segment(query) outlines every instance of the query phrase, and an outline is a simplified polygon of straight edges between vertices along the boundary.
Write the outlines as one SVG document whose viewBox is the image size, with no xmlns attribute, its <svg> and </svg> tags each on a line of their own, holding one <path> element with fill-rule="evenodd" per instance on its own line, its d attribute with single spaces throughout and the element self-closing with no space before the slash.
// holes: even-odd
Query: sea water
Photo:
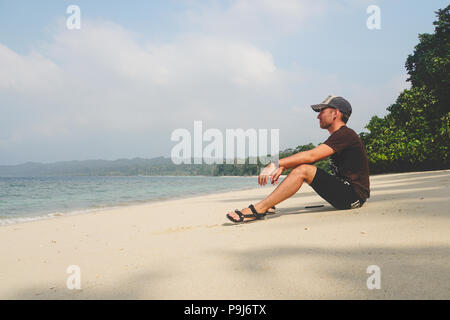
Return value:
<svg viewBox="0 0 450 320">
<path fill-rule="evenodd" d="M 222 177 L 188 176 L 184 177 L 176 176 L 135 176 L 131 177 L 77 176 L 69 177 L 0 177 L 0 225 L 10 224 L 20 222 L 45 218 L 66 214 L 98 210 L 107 207 L 123 206 L 154 201 L 165 200 L 227 191 L 248 189 L 258 187 L 257 177 Z"/>
</svg>

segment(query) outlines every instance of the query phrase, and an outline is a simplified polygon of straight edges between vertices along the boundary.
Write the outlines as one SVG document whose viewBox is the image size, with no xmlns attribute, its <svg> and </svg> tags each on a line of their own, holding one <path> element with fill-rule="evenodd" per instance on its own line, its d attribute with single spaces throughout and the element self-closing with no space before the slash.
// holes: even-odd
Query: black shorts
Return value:
<svg viewBox="0 0 450 320">
<path fill-rule="evenodd" d="M 350 183 L 346 181 L 339 177 L 331 175 L 319 168 L 317 168 L 317 171 L 313 180 L 310 186 L 324 199 L 337 209 L 351 209 L 360 207 L 364 204 L 364 200 L 360 199 L 353 189 Z"/>
</svg>

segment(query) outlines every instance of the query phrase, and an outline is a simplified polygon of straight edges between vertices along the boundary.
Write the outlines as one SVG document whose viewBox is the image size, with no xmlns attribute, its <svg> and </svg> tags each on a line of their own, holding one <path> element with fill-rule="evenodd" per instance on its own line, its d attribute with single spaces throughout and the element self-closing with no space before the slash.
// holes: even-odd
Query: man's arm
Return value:
<svg viewBox="0 0 450 320">
<path fill-rule="evenodd" d="M 279 160 L 279 167 L 283 167 L 287 169 L 295 167 L 301 164 L 305 164 L 312 163 L 330 156 L 335 152 L 332 148 L 325 144 L 321 144 L 313 149 L 295 154 L 285 158 Z"/>
<path fill-rule="evenodd" d="M 281 159 L 278 162 L 279 167 L 277 168 L 275 163 L 271 163 L 266 166 L 258 177 L 258 182 L 261 186 L 267 184 L 269 176 L 272 176 L 271 183 L 278 183 L 278 179 L 284 169 L 295 167 L 301 164 L 312 163 L 325 158 L 331 155 L 335 152 L 332 148 L 325 144 L 322 144 L 309 151 L 300 152 L 291 156 Z"/>
</svg>

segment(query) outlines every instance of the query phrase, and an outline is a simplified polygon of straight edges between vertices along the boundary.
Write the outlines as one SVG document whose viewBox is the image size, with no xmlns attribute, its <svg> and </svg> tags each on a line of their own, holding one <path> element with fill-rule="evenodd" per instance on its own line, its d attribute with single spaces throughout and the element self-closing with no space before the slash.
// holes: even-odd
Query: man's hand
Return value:
<svg viewBox="0 0 450 320">
<path fill-rule="evenodd" d="M 280 176 L 284 169 L 283 167 L 277 168 L 275 164 L 276 163 L 271 163 L 265 167 L 262 171 L 258 177 L 258 184 L 262 186 L 266 185 L 270 175 L 271 177 L 271 184 L 278 183 L 279 176 Z"/>
<path fill-rule="evenodd" d="M 278 184 L 278 180 L 280 176 L 283 172 L 285 170 L 287 170 L 283 167 L 279 167 L 281 168 L 278 168 L 276 172 L 272 175 L 271 180 L 271 184 Z"/>
</svg>

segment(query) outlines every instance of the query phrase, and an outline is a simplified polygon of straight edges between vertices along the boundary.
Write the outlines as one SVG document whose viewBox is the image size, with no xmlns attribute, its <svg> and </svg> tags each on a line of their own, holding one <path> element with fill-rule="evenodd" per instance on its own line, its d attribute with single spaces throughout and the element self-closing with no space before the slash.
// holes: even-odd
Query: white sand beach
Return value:
<svg viewBox="0 0 450 320">
<path fill-rule="evenodd" d="M 300 192 L 278 206 L 278 213 L 260 221 L 236 225 L 225 218 L 226 211 L 243 208 L 265 196 L 272 189 L 261 188 L 109 209 L 99 212 L 67 216 L 0 227 L 0 299 L 280 299 L 450 299 L 450 170 L 371 176 L 371 197 L 361 209 L 341 211 L 335 210 L 305 185 Z M 69 290 L 65 284 L 69 275 L 66 271 L 69 265 L 78 265 L 81 271 L 81 289 Z M 370 274 L 365 272 L 370 265 L 380 266 L 381 289 L 368 290 L 366 282 Z M 306 205 L 326 204 L 323 208 L 305 209 Z"/>
</svg>

